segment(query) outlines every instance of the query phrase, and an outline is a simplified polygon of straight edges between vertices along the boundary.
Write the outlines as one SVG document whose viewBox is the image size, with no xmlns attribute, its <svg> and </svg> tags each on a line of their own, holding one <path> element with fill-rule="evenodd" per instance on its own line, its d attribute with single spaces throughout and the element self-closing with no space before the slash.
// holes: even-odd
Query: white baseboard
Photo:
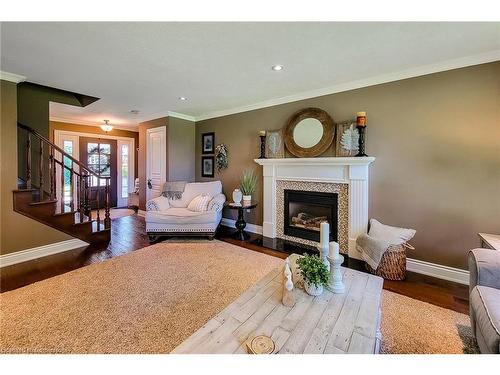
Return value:
<svg viewBox="0 0 500 375">
<path fill-rule="evenodd" d="M 466 285 L 469 285 L 469 271 L 446 266 L 415 259 L 407 258 L 407 270 L 409 271 L 418 273 L 454 282 Z"/>
<path fill-rule="evenodd" d="M 245 229 L 245 231 L 262 235 L 263 231 L 262 226 L 257 225 L 249 223 L 247 223 Z M 235 220 L 226 218 L 222 218 L 221 223 L 223 226 L 235 228 Z"/>
<path fill-rule="evenodd" d="M 24 262 L 47 256 L 83 247 L 88 246 L 88 243 L 78 239 L 71 239 L 69 240 L 63 241 L 51 244 L 23 250 L 3 255 L 0 256 L 0 268 Z"/>
<path fill-rule="evenodd" d="M 458 283 L 468 285 L 469 283 L 469 271 L 419 260 L 407 258 L 407 270 L 413 272 L 422 274 Z M 258 234 L 262 234 L 262 226 L 247 223 L 246 231 Z M 235 220 L 226 218 L 222 218 L 221 224 L 225 226 L 234 228 Z"/>
</svg>

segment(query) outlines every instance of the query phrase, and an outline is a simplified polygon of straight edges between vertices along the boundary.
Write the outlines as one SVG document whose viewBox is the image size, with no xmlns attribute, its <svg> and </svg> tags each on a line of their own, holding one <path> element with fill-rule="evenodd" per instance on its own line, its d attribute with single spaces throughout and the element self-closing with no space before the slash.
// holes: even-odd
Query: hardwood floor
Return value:
<svg viewBox="0 0 500 375">
<path fill-rule="evenodd" d="M 111 240 L 105 248 L 88 246 L 88 247 L 50 256 L 27 262 L 6 267 L 0 269 L 0 288 L 2 292 L 14 289 L 88 265 L 93 263 L 97 263 L 150 245 L 145 230 L 145 222 L 143 217 L 136 215 L 119 218 L 113 219 Z M 408 272 L 406 281 L 384 281 L 384 289 L 439 306 L 468 314 L 468 287 L 463 285 L 419 274 Z M 236 240 L 231 237 L 233 230 L 222 226 L 216 238 L 255 251 L 285 259 L 292 252 L 304 252 L 304 248 L 300 247 L 293 243 L 265 238 L 260 235 L 252 234 L 250 240 L 245 242 Z M 347 259 L 344 266 L 366 272 L 363 262 L 353 259 Z M 311 248 L 305 251 L 315 251 Z"/>
<path fill-rule="evenodd" d="M 73 250 L 6 267 L 0 268 L 0 291 L 2 292 L 14 289 L 85 266 L 93 263 L 97 263 L 150 245 L 145 230 L 145 223 L 144 218 L 134 214 L 134 215 L 118 218 L 112 220 L 111 241 L 106 245 L 89 246 L 82 248 Z"/>
</svg>

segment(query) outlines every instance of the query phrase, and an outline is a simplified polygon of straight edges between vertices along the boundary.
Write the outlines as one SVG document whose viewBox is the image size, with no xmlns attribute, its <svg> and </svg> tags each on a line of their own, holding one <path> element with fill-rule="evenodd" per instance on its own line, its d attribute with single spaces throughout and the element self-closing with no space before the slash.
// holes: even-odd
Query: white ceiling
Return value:
<svg viewBox="0 0 500 375">
<path fill-rule="evenodd" d="M 1 23 L 1 70 L 25 76 L 28 81 L 102 98 L 85 108 L 56 104 L 51 105 L 51 116 L 83 123 L 100 123 L 104 118 L 121 127 L 133 127 L 139 122 L 163 116 L 172 111 L 200 119 L 340 90 L 356 81 L 360 86 L 403 77 L 495 60 L 500 49 L 500 29 L 498 23 L 108 23 Z M 270 69 L 273 64 L 283 64 L 285 68 L 278 73 Z M 139 115 L 129 114 L 132 109 L 141 110 Z M 188 101 L 179 101 L 180 96 L 188 97 Z"/>
</svg>

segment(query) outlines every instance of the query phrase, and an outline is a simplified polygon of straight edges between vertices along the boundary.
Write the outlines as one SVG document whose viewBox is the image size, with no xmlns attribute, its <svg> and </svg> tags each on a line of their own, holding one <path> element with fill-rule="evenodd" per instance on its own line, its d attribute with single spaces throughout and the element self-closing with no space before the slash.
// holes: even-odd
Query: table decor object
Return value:
<svg viewBox="0 0 500 375">
<path fill-rule="evenodd" d="M 220 173 L 220 172 L 228 167 L 228 153 L 227 146 L 224 144 L 220 144 L 216 146 L 215 153 L 216 168 L 218 173 Z"/>
<path fill-rule="evenodd" d="M 253 338 L 247 345 L 248 353 L 251 354 L 272 354 L 275 349 L 275 344 L 273 340 L 269 337 L 264 335 L 260 335 Z"/>
<path fill-rule="evenodd" d="M 259 159 L 265 159 L 266 157 L 266 132 L 265 130 L 261 130 L 260 132 L 259 130 L 260 144 L 260 155 Z"/>
<path fill-rule="evenodd" d="M 366 112 L 357 112 L 357 121 L 356 119 L 357 128 L 359 132 L 359 150 L 357 155 L 355 156 L 360 157 L 364 157 L 368 156 L 365 152 L 365 137 L 366 123 L 367 125 L 366 118 Z"/>
<path fill-rule="evenodd" d="M 242 196 L 244 195 L 242 193 L 239 188 L 238 190 L 237 188 L 232 192 L 233 203 L 237 205 L 241 205 Z"/>
<path fill-rule="evenodd" d="M 284 158 L 284 151 L 283 130 L 281 129 L 273 131 L 266 131 L 266 158 Z"/>
<path fill-rule="evenodd" d="M 336 294 L 343 294 L 345 291 L 345 286 L 342 279 L 342 275 L 341 266 L 344 260 L 343 256 L 339 254 L 334 255 L 333 257 L 329 254 L 327 258 L 330 263 L 330 271 L 329 290 Z"/>
<path fill-rule="evenodd" d="M 321 222 L 320 225 L 320 243 L 317 247 L 317 248 L 320 253 L 320 258 L 327 268 L 328 271 L 330 271 L 330 264 L 327 259 L 327 257 L 329 250 L 329 235 L 330 237 L 329 223 L 327 222 Z"/>
<path fill-rule="evenodd" d="M 317 296 L 323 294 L 324 286 L 328 286 L 330 282 L 330 274 L 327 268 L 321 259 L 315 255 L 304 254 L 304 256 L 297 259 L 297 264 L 304 282 L 305 291 L 310 295 Z"/>
<path fill-rule="evenodd" d="M 282 302 L 284 306 L 291 307 L 295 306 L 295 297 L 293 291 L 294 285 L 292 279 L 292 274 L 289 262 L 289 258 L 287 258 L 285 262 L 284 273 L 284 280 L 283 291 Z"/>
<path fill-rule="evenodd" d="M 257 178 L 254 173 L 254 172 L 249 170 L 245 170 L 242 174 L 240 182 L 240 188 L 243 194 L 243 202 L 247 204 L 251 203 L 251 197 L 252 195 L 255 191 L 257 182 Z"/>
</svg>

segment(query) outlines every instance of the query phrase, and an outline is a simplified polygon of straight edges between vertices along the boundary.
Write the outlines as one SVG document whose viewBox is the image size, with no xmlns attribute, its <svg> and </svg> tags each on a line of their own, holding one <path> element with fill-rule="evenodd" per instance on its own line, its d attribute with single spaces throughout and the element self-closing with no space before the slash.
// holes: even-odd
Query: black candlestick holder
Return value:
<svg viewBox="0 0 500 375">
<path fill-rule="evenodd" d="M 365 133 L 366 127 L 364 126 L 357 126 L 357 128 L 359 132 L 359 142 L 358 155 L 357 153 L 356 157 L 364 157 L 368 156 L 365 152 Z"/>
<path fill-rule="evenodd" d="M 259 159 L 264 159 L 266 158 L 265 154 L 265 150 L 266 136 L 264 135 L 260 135 L 260 155 Z"/>
</svg>

